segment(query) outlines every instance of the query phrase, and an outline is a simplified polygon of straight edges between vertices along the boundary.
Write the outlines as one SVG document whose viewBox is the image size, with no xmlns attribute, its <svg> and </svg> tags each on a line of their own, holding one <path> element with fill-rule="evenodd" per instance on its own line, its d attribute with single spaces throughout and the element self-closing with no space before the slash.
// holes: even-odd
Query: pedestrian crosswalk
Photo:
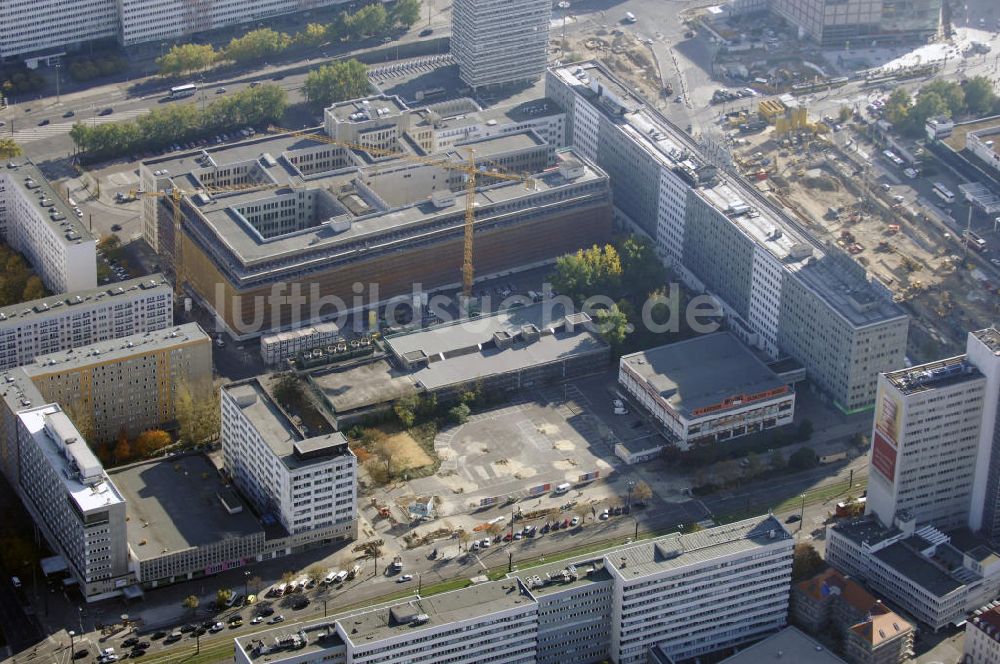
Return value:
<svg viewBox="0 0 1000 664">
<path fill-rule="evenodd" d="M 103 124 L 135 118 L 149 112 L 149 108 L 139 108 L 114 113 L 107 116 L 76 117 L 65 121 L 55 122 L 45 126 L 31 126 L 20 129 L 15 129 L 14 140 L 20 144 L 46 139 L 68 133 L 75 123 L 82 122 L 89 124 Z"/>
<path fill-rule="evenodd" d="M 424 56 L 370 68 L 368 73 L 369 79 L 373 84 L 379 84 L 390 80 L 429 72 L 439 68 L 454 65 L 456 60 L 449 54 Z"/>
</svg>

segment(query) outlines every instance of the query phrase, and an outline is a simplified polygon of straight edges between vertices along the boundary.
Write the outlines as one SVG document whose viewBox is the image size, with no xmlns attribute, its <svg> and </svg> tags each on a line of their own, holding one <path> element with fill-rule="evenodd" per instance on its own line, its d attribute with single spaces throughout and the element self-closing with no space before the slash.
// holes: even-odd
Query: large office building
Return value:
<svg viewBox="0 0 1000 664">
<path fill-rule="evenodd" d="M 172 210 L 153 196 L 145 199 L 142 216 L 145 239 L 171 264 L 179 260 L 188 290 L 208 305 L 236 337 L 244 338 L 315 322 L 400 297 L 412 298 L 415 289 L 429 290 L 461 284 L 466 199 L 462 171 L 400 157 L 377 157 L 300 135 L 272 135 L 229 146 L 145 162 L 140 167 L 141 188 L 151 192 L 177 186 L 190 193 L 181 204 L 185 220 L 180 238 L 173 238 Z M 565 253 L 608 240 L 611 230 L 611 199 L 607 175 L 569 150 L 557 151 L 532 131 L 483 139 L 468 145 L 482 163 L 498 162 L 512 172 L 534 173 L 525 181 L 483 182 L 475 196 L 474 266 L 479 277 L 550 262 Z M 446 161 L 467 164 L 467 153 L 454 149 L 434 156 Z M 237 188 L 233 193 L 205 193 L 205 187 Z M 416 155 L 401 139 L 392 149 Z"/>
<path fill-rule="evenodd" d="M 23 254 L 49 291 L 56 293 L 96 288 L 96 240 L 48 183 L 38 169 L 28 161 L 18 164 L 11 162 L 4 168 L 0 168 L 0 238 L 13 249 Z M 18 3 L 19 5 L 37 7 L 35 3 Z M 0 22 L 5 20 L 0 12 Z M 57 14 L 60 10 L 50 9 Z M 40 3 L 45 6 L 51 3 Z"/>
<path fill-rule="evenodd" d="M 875 515 L 885 525 L 891 525 L 899 513 L 907 514 L 918 522 L 947 530 L 962 527 L 981 533 L 996 545 L 1000 536 L 1000 445 L 997 441 L 997 410 L 1000 397 L 1000 333 L 994 327 L 968 333 L 966 354 L 884 374 L 879 377 L 879 394 L 871 441 L 870 467 L 866 512 Z"/>
<path fill-rule="evenodd" d="M 94 289 L 76 291 L 0 308 L 0 371 L 34 362 L 39 355 L 68 350 L 98 342 L 163 329 L 173 324 L 173 288 L 159 273 Z"/>
<path fill-rule="evenodd" d="M 225 470 L 241 493 L 254 505 L 259 514 L 272 516 L 292 535 L 319 542 L 356 538 L 357 531 L 357 461 L 342 433 L 336 432 L 306 437 L 270 396 L 256 378 L 226 385 L 222 389 L 222 415 L 221 438 Z"/>
<path fill-rule="evenodd" d="M 909 319 L 883 286 L 870 280 L 863 267 L 832 245 L 819 245 L 782 211 L 740 177 L 710 163 L 698 144 L 630 91 L 599 62 L 589 61 L 548 69 L 545 94 L 567 110 L 567 137 L 581 156 L 597 163 L 611 178 L 617 214 L 654 240 L 659 254 L 690 288 L 711 295 L 725 313 L 728 328 L 745 342 L 774 358 L 790 356 L 805 366 L 809 379 L 847 413 L 869 408 L 874 404 L 877 374 L 903 364 Z"/>
<path fill-rule="evenodd" d="M 587 557 L 520 570 L 501 580 L 427 598 L 420 598 L 305 623 L 291 630 L 279 628 L 236 639 L 236 664 L 268 661 L 276 664 L 316 662 L 339 663 L 403 661 L 425 663 L 519 662 L 593 664 L 608 661 L 624 664 L 646 663 L 654 649 L 679 662 L 756 641 L 781 629 L 786 623 L 791 573 L 793 542 L 778 520 L 764 516 L 689 534 L 676 534 L 591 554 Z"/>
<path fill-rule="evenodd" d="M 544 73 L 547 62 L 552 3 L 547 0 L 507 0 L 503 3 L 489 0 L 457 0 L 452 7 L 452 21 L 451 52 L 459 64 L 459 74 L 462 80 L 473 89 L 540 79 Z"/>
<path fill-rule="evenodd" d="M 90 417 L 92 442 L 113 441 L 123 429 L 131 439 L 146 430 L 172 422 L 176 416 L 175 401 L 180 389 L 189 390 L 195 400 L 209 397 L 212 383 L 211 339 L 195 322 L 182 325 L 105 341 L 74 349 L 39 356 L 34 363 L 11 370 L 9 375 L 21 374 L 29 380 L 46 402 L 56 402 L 75 415 Z"/>
<path fill-rule="evenodd" d="M 26 409 L 16 414 L 17 436 L 11 443 L 15 446 L 20 472 L 13 484 L 28 511 L 54 551 L 65 560 L 67 570 L 89 602 L 117 595 L 135 580 L 130 568 L 125 538 L 126 520 L 124 500 L 79 432 L 57 404 L 47 404 Z"/>
<path fill-rule="evenodd" d="M 28 2 L 21 0 L 0 0 L 0 62 L 31 56 L 45 57 L 51 55 L 58 56 L 69 50 L 74 50 L 87 43 L 105 39 L 114 39 L 118 33 L 118 14 L 115 0 L 83 0 L 67 3 L 60 0 L 40 0 Z"/>
<path fill-rule="evenodd" d="M 824 46 L 839 47 L 860 47 L 870 45 L 873 41 L 890 42 L 924 41 L 937 35 L 941 25 L 942 0 L 769 0 L 770 10 L 796 28 L 800 38 L 807 38 Z"/>
<path fill-rule="evenodd" d="M 632 399 L 651 415 L 666 436 L 683 450 L 696 445 L 724 441 L 789 424 L 793 421 L 795 398 L 794 390 L 729 332 L 718 332 L 623 356 L 620 360 L 618 383 Z"/>
</svg>

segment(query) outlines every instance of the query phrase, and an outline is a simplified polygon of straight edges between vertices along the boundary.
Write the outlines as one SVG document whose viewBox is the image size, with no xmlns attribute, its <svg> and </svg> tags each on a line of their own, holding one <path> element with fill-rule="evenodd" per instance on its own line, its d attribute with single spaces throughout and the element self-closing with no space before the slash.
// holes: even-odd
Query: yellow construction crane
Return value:
<svg viewBox="0 0 1000 664">
<path fill-rule="evenodd" d="M 465 196 L 466 202 L 465 213 L 462 272 L 463 294 L 468 299 L 471 295 L 474 277 L 473 254 L 473 241 L 476 185 L 478 177 L 486 177 L 502 180 L 523 182 L 529 187 L 534 183 L 530 176 L 506 173 L 477 166 L 474 151 L 469 147 L 467 161 L 457 162 L 447 158 L 425 157 L 395 150 L 389 150 L 340 140 L 318 133 L 314 130 L 290 130 L 272 126 L 268 131 L 278 134 L 290 134 L 349 149 L 363 151 L 373 155 L 390 157 L 437 166 L 449 170 L 459 171 L 465 174 Z"/>
</svg>

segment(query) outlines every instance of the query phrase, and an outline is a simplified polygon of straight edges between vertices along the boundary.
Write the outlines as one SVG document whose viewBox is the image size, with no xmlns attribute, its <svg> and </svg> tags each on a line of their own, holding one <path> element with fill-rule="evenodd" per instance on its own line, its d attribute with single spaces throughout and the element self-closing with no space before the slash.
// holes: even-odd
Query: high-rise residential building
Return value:
<svg viewBox="0 0 1000 664">
<path fill-rule="evenodd" d="M 37 168 L 28 161 L 17 165 L 12 162 L 0 170 L 0 238 L 15 250 L 23 254 L 49 291 L 56 293 L 96 288 L 96 240 L 48 183 Z M 24 7 L 52 6 L 39 15 L 39 20 L 46 25 L 58 20 L 61 11 L 55 2 L 38 3 L 14 3 Z M 0 24 L 4 21 L 3 7 L 0 3 Z"/>
<path fill-rule="evenodd" d="M 61 0 L 34 0 L 30 2 L 19 0 L 0 0 L 0 62 L 16 58 L 59 56 L 86 43 L 104 39 L 115 39 L 118 33 L 118 13 L 115 0 L 80 0 L 68 3 Z"/>
<path fill-rule="evenodd" d="M 866 513 L 875 515 L 886 526 L 892 525 L 898 514 L 947 530 L 966 526 L 975 532 L 980 532 L 996 545 L 1000 531 L 1000 438 L 997 431 L 997 411 L 1000 400 L 1000 333 L 994 327 L 968 333 L 966 354 L 879 375 L 879 389 L 872 435 Z"/>
<path fill-rule="evenodd" d="M 552 4 L 549 0 L 457 0 L 452 6 L 452 23 L 451 52 L 458 62 L 460 78 L 474 89 L 486 86 L 513 83 L 541 78 L 546 68 Z"/>
<path fill-rule="evenodd" d="M 79 348 L 39 356 L 34 363 L 9 371 L 11 375 L 22 374 L 31 382 L 46 402 L 56 402 L 73 415 L 88 418 L 93 429 L 90 442 L 113 441 L 123 429 L 131 439 L 143 431 L 173 421 L 176 415 L 175 401 L 180 390 L 187 389 L 195 400 L 210 398 L 212 386 L 212 358 L 211 339 L 195 322 L 179 326 L 96 343 Z"/>
<path fill-rule="evenodd" d="M 0 371 L 31 363 L 40 355 L 77 348 L 97 342 L 165 328 L 173 324 L 173 288 L 159 273 L 93 289 L 76 291 L 0 308 Z"/>
<path fill-rule="evenodd" d="M 793 541 L 778 520 L 769 515 L 689 534 L 675 534 L 599 552 L 583 558 L 520 570 L 502 580 L 432 597 L 365 609 L 303 624 L 293 636 L 279 629 L 236 639 L 236 664 L 268 661 L 274 664 L 342 664 L 397 661 L 429 664 L 448 661 L 456 664 L 525 662 L 591 664 L 608 661 L 624 664 L 646 663 L 655 649 L 673 661 L 683 661 L 755 641 L 784 627 L 788 611 Z"/>
<path fill-rule="evenodd" d="M 134 576 L 129 567 L 126 533 L 125 502 L 80 433 L 57 404 L 48 404 L 26 409 L 16 414 L 17 438 L 6 443 L 15 447 L 20 471 L 13 485 L 25 506 L 50 545 L 66 562 L 69 573 L 78 584 L 81 592 L 89 602 L 121 594 L 123 587 L 133 583 Z"/>
<path fill-rule="evenodd" d="M 617 215 L 633 228 L 654 239 L 659 254 L 691 289 L 710 295 L 724 312 L 728 328 L 745 342 L 773 358 L 791 356 L 805 367 L 809 379 L 847 413 L 872 407 L 875 401 L 877 373 L 902 366 L 909 319 L 886 288 L 870 279 L 863 268 L 835 246 L 818 244 L 810 235 L 739 176 L 713 164 L 703 148 L 622 84 L 600 62 L 588 61 L 548 69 L 545 94 L 567 110 L 567 139 L 579 154 L 596 162 L 611 178 Z"/>
<path fill-rule="evenodd" d="M 225 470 L 241 492 L 261 514 L 271 514 L 291 535 L 301 535 L 304 542 L 325 541 L 355 538 L 357 533 L 357 461 L 342 433 L 336 432 L 306 437 L 269 395 L 256 378 L 223 386 L 222 394 L 221 438 Z"/>
<path fill-rule="evenodd" d="M 870 46 L 873 41 L 888 42 L 922 41 L 937 35 L 941 24 L 942 0 L 770 0 L 770 10 L 797 28 L 800 37 L 806 37 L 825 46 L 850 47 Z"/>
</svg>

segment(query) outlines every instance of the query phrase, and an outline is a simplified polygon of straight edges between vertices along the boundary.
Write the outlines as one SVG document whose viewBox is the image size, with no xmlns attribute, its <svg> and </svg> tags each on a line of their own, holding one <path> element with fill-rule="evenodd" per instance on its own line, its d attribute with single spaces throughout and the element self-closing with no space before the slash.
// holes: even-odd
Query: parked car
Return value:
<svg viewBox="0 0 1000 664">
<path fill-rule="evenodd" d="M 793 514 L 786 518 L 785 523 L 788 524 L 799 522 L 801 518 L 798 514 Z"/>
<path fill-rule="evenodd" d="M 430 35 L 433 33 L 433 29 L 428 27 L 420 31 L 419 34 L 420 37 L 425 37 Z"/>
<path fill-rule="evenodd" d="M 38 126 L 46 126 L 50 124 L 50 120 L 48 119 L 44 119 L 38 122 Z"/>
<path fill-rule="evenodd" d="M 69 110 L 64 113 L 62 117 L 65 118 L 70 118 L 75 116 L 75 112 L 71 110 Z"/>
<path fill-rule="evenodd" d="M 570 526 L 574 527 L 580 524 L 581 520 L 579 516 L 575 516 L 571 519 L 570 524 Z"/>
<path fill-rule="evenodd" d="M 284 616 L 279 614 L 272 617 L 269 621 L 270 624 L 276 624 L 280 623 L 284 621 Z"/>
<path fill-rule="evenodd" d="M 401 575 L 397 580 L 397 583 L 403 583 L 411 581 L 413 579 L 413 575 L 409 574 L 403 574 L 405 575 Z"/>
</svg>

